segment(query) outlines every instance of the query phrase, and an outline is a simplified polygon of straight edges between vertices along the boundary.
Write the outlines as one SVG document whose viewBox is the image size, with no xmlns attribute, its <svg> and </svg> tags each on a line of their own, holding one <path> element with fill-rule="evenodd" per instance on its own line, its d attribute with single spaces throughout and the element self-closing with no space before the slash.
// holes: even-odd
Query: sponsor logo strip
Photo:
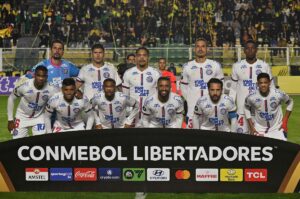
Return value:
<svg viewBox="0 0 300 199">
<path fill-rule="evenodd" d="M 245 169 L 244 172 L 244 177 L 246 182 L 267 182 L 267 169 Z"/>
<path fill-rule="evenodd" d="M 148 168 L 147 171 L 147 181 L 170 181 L 170 169 L 168 168 Z"/>
<path fill-rule="evenodd" d="M 243 180 L 243 169 L 233 168 L 222 168 L 220 171 L 220 181 L 235 182 L 242 182 Z"/>
<path fill-rule="evenodd" d="M 50 181 L 72 181 L 73 179 L 73 175 L 72 168 L 50 168 Z"/>
<path fill-rule="evenodd" d="M 219 173 L 218 169 L 202 168 L 200 169 L 196 169 L 196 181 L 211 182 L 215 181 L 219 181 Z"/>
<path fill-rule="evenodd" d="M 48 181 L 48 168 L 27 168 L 25 169 L 26 177 L 26 181 Z"/>
<path fill-rule="evenodd" d="M 97 179 L 97 169 L 95 168 L 74 168 L 74 180 L 77 181 L 96 181 Z"/>
<path fill-rule="evenodd" d="M 121 180 L 121 169 L 119 168 L 99 168 L 99 180 L 105 180 L 103 181 L 114 180 Z"/>
<path fill-rule="evenodd" d="M 123 168 L 123 181 L 145 181 L 145 169 L 143 168 Z"/>
</svg>

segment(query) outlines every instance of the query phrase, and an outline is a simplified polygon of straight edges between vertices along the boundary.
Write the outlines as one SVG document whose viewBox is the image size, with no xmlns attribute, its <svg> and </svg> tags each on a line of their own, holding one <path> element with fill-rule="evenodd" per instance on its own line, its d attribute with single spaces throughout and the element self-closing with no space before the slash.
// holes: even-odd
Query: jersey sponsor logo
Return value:
<svg viewBox="0 0 300 199">
<path fill-rule="evenodd" d="M 258 75 L 263 72 L 259 69 L 257 70 L 256 71 L 256 75 Z"/>
<path fill-rule="evenodd" d="M 255 103 L 260 103 L 262 100 L 260 98 L 256 98 L 255 101 Z"/>
<path fill-rule="evenodd" d="M 256 90 L 256 84 L 251 81 L 253 80 L 243 80 L 243 86 L 248 87 L 249 91 L 249 92 L 255 90 Z"/>
<path fill-rule="evenodd" d="M 203 181 L 201 182 L 208 181 L 218 181 L 219 179 L 219 174 L 218 169 L 214 169 L 204 168 L 202 169 L 196 169 L 196 181 Z"/>
<path fill-rule="evenodd" d="M 206 72 L 207 75 L 210 75 L 214 72 L 210 69 L 207 69 Z"/>
<path fill-rule="evenodd" d="M 90 68 L 89 67 L 88 72 L 94 72 L 96 70 L 94 68 Z"/>
<path fill-rule="evenodd" d="M 213 118 L 209 118 L 209 122 L 214 125 L 220 126 L 224 125 L 224 120 L 220 120 L 216 117 L 211 117 Z"/>
<path fill-rule="evenodd" d="M 146 75 L 150 75 L 151 77 L 152 73 L 151 72 L 147 72 Z"/>
<path fill-rule="evenodd" d="M 116 112 L 121 112 L 123 110 L 121 106 L 117 106 L 115 109 Z"/>
<path fill-rule="evenodd" d="M 168 168 L 148 168 L 147 171 L 147 181 L 170 181 L 170 169 Z"/>
<path fill-rule="evenodd" d="M 123 181 L 145 181 L 145 169 L 143 168 L 123 168 Z"/>
<path fill-rule="evenodd" d="M 116 101 L 115 100 L 114 105 L 121 104 L 121 102 L 120 101 Z"/>
<path fill-rule="evenodd" d="M 96 168 L 74 168 L 74 180 L 77 181 L 96 181 L 97 179 L 97 172 Z"/>
<path fill-rule="evenodd" d="M 255 67 L 257 68 L 261 68 L 263 67 L 259 64 Z"/>
<path fill-rule="evenodd" d="M 203 81 L 205 80 L 195 80 L 194 83 L 195 83 L 195 87 L 199 87 L 201 89 L 206 89 L 207 87 L 207 83 Z"/>
<path fill-rule="evenodd" d="M 65 103 L 64 103 L 62 103 L 58 106 L 62 108 L 67 106 L 66 105 Z"/>
<path fill-rule="evenodd" d="M 159 108 L 161 106 L 158 104 L 154 104 L 153 107 L 155 108 Z"/>
<path fill-rule="evenodd" d="M 225 103 L 221 103 L 219 107 L 225 107 Z"/>
<path fill-rule="evenodd" d="M 76 106 L 79 106 L 79 103 L 76 102 L 72 105 Z"/>
<path fill-rule="evenodd" d="M 241 69 L 243 69 L 247 68 L 247 65 L 241 65 Z"/>
<path fill-rule="evenodd" d="M 50 168 L 50 181 L 72 181 L 73 177 L 72 168 Z"/>
<path fill-rule="evenodd" d="M 167 108 L 173 108 L 175 106 L 173 104 L 169 104 L 168 103 Z"/>
<path fill-rule="evenodd" d="M 37 103 L 30 102 L 29 104 L 28 102 L 28 107 L 34 110 L 35 111 L 39 111 L 43 109 L 45 107 L 43 106 L 39 106 L 39 104 Z"/>
<path fill-rule="evenodd" d="M 116 123 L 120 120 L 119 119 L 118 117 L 114 117 L 110 115 L 105 115 L 105 120 L 106 120 L 112 123 Z"/>
<path fill-rule="evenodd" d="M 208 104 L 203 108 L 208 109 L 212 108 L 212 105 L 210 104 Z"/>
<path fill-rule="evenodd" d="M 106 102 L 102 102 L 101 101 L 100 106 L 106 106 L 108 104 Z"/>
<path fill-rule="evenodd" d="M 110 71 L 109 68 L 105 67 L 104 69 L 103 67 L 103 71 L 108 72 Z"/>
<path fill-rule="evenodd" d="M 155 118 L 156 122 L 161 123 L 159 124 L 167 126 L 171 123 L 170 119 L 163 118 L 157 117 Z"/>
<path fill-rule="evenodd" d="M 210 69 L 212 68 L 212 65 L 209 64 L 205 66 L 205 68 Z"/>
<path fill-rule="evenodd" d="M 139 96 L 148 96 L 149 94 L 149 90 L 144 89 L 144 87 L 134 87 L 135 91 L 135 93 L 139 94 Z"/>
<path fill-rule="evenodd" d="M 243 169 L 229 168 L 221 168 L 220 173 L 220 181 L 235 182 L 242 182 L 243 180 Z"/>
<path fill-rule="evenodd" d="M 105 78 L 109 78 L 110 77 L 110 73 L 108 72 L 104 72 L 103 75 Z"/>
<path fill-rule="evenodd" d="M 34 93 L 33 92 L 33 90 L 29 90 L 25 93 L 30 94 Z"/>
<path fill-rule="evenodd" d="M 95 89 L 102 90 L 102 82 L 98 81 L 94 82 L 92 82 L 92 88 Z"/>
<path fill-rule="evenodd" d="M 175 178 L 178 180 L 186 180 L 190 179 L 191 174 L 189 170 L 177 170 L 175 173 Z"/>
<path fill-rule="evenodd" d="M 146 81 L 150 83 L 153 82 L 153 78 L 150 76 L 149 75 L 146 79 Z"/>
<path fill-rule="evenodd" d="M 197 66 L 193 66 L 192 65 L 191 70 L 193 70 L 197 69 Z"/>
<path fill-rule="evenodd" d="M 260 117 L 266 120 L 266 121 L 270 121 L 274 119 L 274 114 L 270 114 L 267 112 L 259 112 Z"/>
<path fill-rule="evenodd" d="M 63 73 L 66 74 L 68 74 L 68 69 L 64 68 L 66 69 L 63 69 Z"/>
<path fill-rule="evenodd" d="M 271 96 L 270 101 L 276 101 L 276 97 L 272 97 Z"/>
<path fill-rule="evenodd" d="M 119 168 L 99 168 L 99 180 L 109 181 L 114 180 L 121 180 L 121 169 Z"/>
<path fill-rule="evenodd" d="M 138 72 L 134 71 L 133 73 L 132 71 L 132 75 L 138 75 Z"/>
<path fill-rule="evenodd" d="M 47 90 L 46 90 L 41 93 L 45 94 L 47 94 L 51 93 Z"/>
<path fill-rule="evenodd" d="M 37 131 L 44 131 L 45 129 L 45 124 L 44 123 L 40 123 L 38 124 L 37 125 Z"/>
<path fill-rule="evenodd" d="M 26 181 L 48 181 L 48 168 L 27 168 L 25 169 L 26 177 Z"/>
<path fill-rule="evenodd" d="M 267 169 L 245 169 L 244 174 L 246 183 L 247 182 L 267 182 Z"/>
</svg>

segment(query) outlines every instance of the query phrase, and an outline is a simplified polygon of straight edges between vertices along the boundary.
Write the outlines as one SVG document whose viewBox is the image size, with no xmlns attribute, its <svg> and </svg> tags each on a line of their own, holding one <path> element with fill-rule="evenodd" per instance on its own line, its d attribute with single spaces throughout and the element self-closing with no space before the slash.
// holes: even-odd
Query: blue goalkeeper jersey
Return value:
<svg viewBox="0 0 300 199">
<path fill-rule="evenodd" d="M 62 87 L 62 81 L 66 78 L 73 77 L 77 77 L 79 73 L 79 69 L 72 63 L 68 61 L 64 60 L 61 60 L 61 64 L 60 65 L 56 65 L 50 60 L 52 59 L 48 59 L 44 60 L 39 63 L 32 68 L 32 74 L 29 74 L 25 75 L 29 78 L 32 78 L 32 75 L 37 67 L 42 65 L 48 68 L 48 80 L 49 84 L 58 87 Z"/>
</svg>

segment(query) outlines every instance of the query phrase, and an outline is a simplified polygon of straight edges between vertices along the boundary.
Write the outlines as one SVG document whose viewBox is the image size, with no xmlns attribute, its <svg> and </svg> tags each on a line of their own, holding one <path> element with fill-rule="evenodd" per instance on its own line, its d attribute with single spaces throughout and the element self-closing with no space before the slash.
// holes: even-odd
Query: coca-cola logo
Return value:
<svg viewBox="0 0 300 199">
<path fill-rule="evenodd" d="M 74 171 L 75 174 L 74 179 L 76 181 L 96 181 L 97 179 L 97 177 L 96 168 L 75 168 Z"/>
</svg>

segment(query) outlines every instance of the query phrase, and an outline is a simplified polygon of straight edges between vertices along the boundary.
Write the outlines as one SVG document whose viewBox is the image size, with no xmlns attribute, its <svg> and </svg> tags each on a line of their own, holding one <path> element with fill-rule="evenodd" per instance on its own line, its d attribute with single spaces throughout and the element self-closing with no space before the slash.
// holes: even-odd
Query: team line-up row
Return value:
<svg viewBox="0 0 300 199">
<path fill-rule="evenodd" d="M 267 63 L 256 58 L 257 46 L 255 42 L 250 40 L 245 44 L 244 51 L 247 58 L 234 64 L 232 68 L 232 85 L 229 95 L 223 94 L 223 72 L 219 63 L 206 57 L 207 53 L 207 41 L 199 38 L 195 43 L 195 59 L 184 65 L 180 85 L 180 93 L 178 94 L 174 75 L 166 70 L 166 62 L 164 58 L 159 59 L 159 70 L 149 66 L 149 50 L 144 47 L 137 48 L 136 53 L 127 57 L 134 65 L 125 69 L 121 76 L 112 64 L 104 62 L 105 48 L 100 44 L 95 44 L 91 50 L 92 63 L 84 66 L 79 70 L 76 66 L 62 58 L 64 53 L 64 44 L 58 40 L 54 40 L 51 45 L 51 58 L 41 62 L 32 68 L 32 72 L 21 78 L 8 99 L 8 129 L 12 134 L 14 139 L 28 136 L 28 130 L 31 126 L 33 135 L 57 132 L 91 129 L 126 128 L 187 128 L 244 133 L 286 140 L 287 125 L 293 106 L 293 100 L 281 90 L 275 88 L 270 68 Z M 15 116 L 13 116 L 14 100 L 21 97 Z M 287 104 L 286 112 L 283 117 L 281 103 Z"/>
</svg>

